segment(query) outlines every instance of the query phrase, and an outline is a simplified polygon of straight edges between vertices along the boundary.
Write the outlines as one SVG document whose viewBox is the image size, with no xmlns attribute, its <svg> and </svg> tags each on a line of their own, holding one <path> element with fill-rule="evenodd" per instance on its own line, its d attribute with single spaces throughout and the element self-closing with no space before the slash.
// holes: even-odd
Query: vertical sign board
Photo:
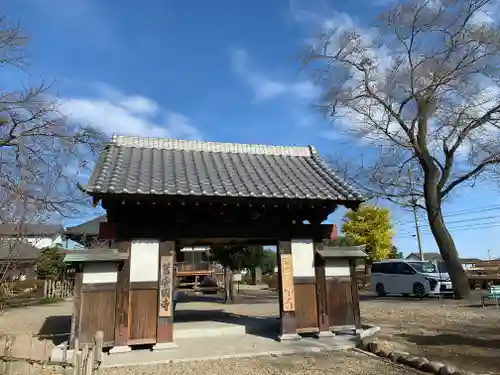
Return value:
<svg viewBox="0 0 500 375">
<path fill-rule="evenodd" d="M 295 311 L 294 281 L 293 278 L 293 265 L 292 254 L 281 254 L 281 272 L 282 282 L 283 304 L 283 308 L 284 312 Z"/>
<path fill-rule="evenodd" d="M 173 317 L 172 308 L 173 303 L 172 298 L 173 276 L 173 264 L 174 258 L 171 254 L 167 256 L 162 256 L 160 262 L 160 271 L 159 294 L 159 317 Z"/>
</svg>

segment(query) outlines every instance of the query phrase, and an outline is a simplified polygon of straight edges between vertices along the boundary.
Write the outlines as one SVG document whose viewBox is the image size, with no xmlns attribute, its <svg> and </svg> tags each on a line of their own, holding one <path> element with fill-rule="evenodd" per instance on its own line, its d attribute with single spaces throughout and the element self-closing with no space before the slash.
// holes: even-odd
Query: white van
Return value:
<svg viewBox="0 0 500 375">
<path fill-rule="evenodd" d="M 400 294 L 404 296 L 413 295 L 422 298 L 426 296 L 444 294 L 453 294 L 453 288 L 448 274 L 439 273 L 436 267 L 432 262 L 418 261 L 407 261 L 400 259 L 391 260 L 376 262 L 372 263 L 371 276 L 371 288 L 379 297 L 391 294 Z"/>
</svg>

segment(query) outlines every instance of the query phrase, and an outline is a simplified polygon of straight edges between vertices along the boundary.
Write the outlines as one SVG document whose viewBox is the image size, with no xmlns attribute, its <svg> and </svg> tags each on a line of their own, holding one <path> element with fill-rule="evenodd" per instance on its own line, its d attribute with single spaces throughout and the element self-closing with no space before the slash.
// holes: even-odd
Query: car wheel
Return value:
<svg viewBox="0 0 500 375">
<path fill-rule="evenodd" d="M 385 288 L 384 288 L 383 284 L 380 283 L 376 285 L 376 292 L 378 297 L 382 297 L 386 296 Z"/>
<path fill-rule="evenodd" d="M 403 293 L 402 296 L 405 297 L 409 297 L 410 294 L 408 293 Z"/>
<path fill-rule="evenodd" d="M 415 283 L 413 287 L 413 292 L 415 296 L 421 299 L 423 299 L 424 298 L 426 294 L 424 285 L 420 283 Z"/>
</svg>

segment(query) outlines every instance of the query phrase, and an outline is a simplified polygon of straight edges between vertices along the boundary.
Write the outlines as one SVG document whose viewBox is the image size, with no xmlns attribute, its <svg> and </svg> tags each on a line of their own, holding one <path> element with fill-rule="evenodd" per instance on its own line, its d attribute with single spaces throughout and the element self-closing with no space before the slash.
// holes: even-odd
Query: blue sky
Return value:
<svg viewBox="0 0 500 375">
<path fill-rule="evenodd" d="M 252 143 L 315 145 L 324 157 L 352 146 L 331 138 L 332 125 L 312 108 L 317 92 L 307 75 L 301 72 L 298 51 L 325 21 L 341 24 L 356 24 L 366 28 L 389 0 L 361 0 L 320 2 L 313 0 L 196 1 L 150 0 L 143 2 L 124 0 L 7 0 L 6 12 L 10 19 L 20 22 L 26 34 L 32 37 L 30 51 L 32 76 L 58 80 L 56 93 L 61 99 L 66 112 L 78 120 L 93 124 L 109 134 L 116 133 Z M 488 248 L 492 258 L 500 257 L 499 236 L 495 217 L 500 211 L 500 198 L 496 186 L 487 186 L 459 190 L 445 208 L 461 256 L 488 258 Z M 395 209 L 393 214 L 398 234 L 394 242 L 405 254 L 417 250 L 410 213 Z M 436 251 L 436 246 L 422 216 L 423 244 L 425 251 Z M 331 221 L 339 223 L 344 211 L 340 210 L 331 216 Z M 490 210 L 481 210 L 488 205 L 498 205 Z M 489 223 L 482 229 L 478 229 L 479 223 Z"/>
</svg>

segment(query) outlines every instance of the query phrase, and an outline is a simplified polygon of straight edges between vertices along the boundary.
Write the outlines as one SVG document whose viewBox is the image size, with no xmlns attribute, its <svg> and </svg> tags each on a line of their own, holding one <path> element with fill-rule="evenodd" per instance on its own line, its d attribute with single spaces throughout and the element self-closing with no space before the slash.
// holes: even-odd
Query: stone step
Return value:
<svg viewBox="0 0 500 375">
<path fill-rule="evenodd" d="M 207 322 L 197 322 L 175 323 L 174 326 L 174 341 L 178 339 L 212 337 L 245 335 L 246 331 L 245 325 L 220 322 L 214 322 L 211 321 Z"/>
</svg>

